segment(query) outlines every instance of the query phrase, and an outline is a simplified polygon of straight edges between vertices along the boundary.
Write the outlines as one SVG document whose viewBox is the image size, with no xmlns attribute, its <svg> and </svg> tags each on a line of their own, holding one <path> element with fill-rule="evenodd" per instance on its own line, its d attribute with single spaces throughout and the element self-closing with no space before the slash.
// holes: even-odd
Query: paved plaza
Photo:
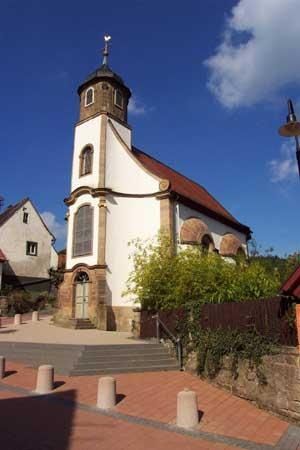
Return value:
<svg viewBox="0 0 300 450">
<path fill-rule="evenodd" d="M 117 382 L 118 405 L 107 414 L 95 408 L 98 377 L 68 377 L 55 375 L 56 389 L 49 395 L 37 396 L 33 394 L 36 380 L 36 370 L 21 364 L 7 361 L 7 376 L 0 382 L 0 426 L 1 446 L 7 450 L 99 450 L 144 450 L 152 449 L 219 450 L 247 449 L 258 450 L 300 450 L 300 429 L 277 417 L 257 408 L 248 402 L 215 387 L 187 373 L 181 372 L 161 372 L 115 375 Z M 191 431 L 184 431 L 175 426 L 176 414 L 176 394 L 185 387 L 197 391 L 200 422 L 198 429 Z"/>
<path fill-rule="evenodd" d="M 145 343 L 145 341 L 133 339 L 130 333 L 122 332 L 111 332 L 101 331 L 97 329 L 77 330 L 59 327 L 51 323 L 52 316 L 41 316 L 39 322 L 31 322 L 31 314 L 23 315 L 23 325 L 15 326 L 12 318 L 2 318 L 0 332 L 0 342 L 10 341 L 18 342 L 54 344 L 93 345 L 108 345 L 137 344 Z"/>
</svg>

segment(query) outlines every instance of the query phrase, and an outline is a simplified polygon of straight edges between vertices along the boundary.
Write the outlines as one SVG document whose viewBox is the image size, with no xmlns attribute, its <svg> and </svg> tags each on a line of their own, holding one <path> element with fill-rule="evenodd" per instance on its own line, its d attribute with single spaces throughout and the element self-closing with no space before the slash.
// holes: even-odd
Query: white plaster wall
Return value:
<svg viewBox="0 0 300 450">
<path fill-rule="evenodd" d="M 50 265 L 51 268 L 57 269 L 58 263 L 58 254 L 53 246 L 51 248 Z"/>
<path fill-rule="evenodd" d="M 142 194 L 153 193 L 159 191 L 159 180 L 140 167 L 135 158 L 131 156 L 117 139 L 109 125 L 107 127 L 106 168 L 106 186 L 118 192 L 137 194 Z M 122 125 L 118 124 L 118 131 L 121 128 L 125 129 Z"/>
<path fill-rule="evenodd" d="M 51 265 L 52 240 L 52 236 L 45 227 L 39 216 L 32 205 L 30 201 L 25 203 L 26 211 L 29 215 L 27 224 L 23 223 L 23 208 L 20 208 L 0 229 L 0 246 L 9 261 L 5 266 L 4 271 L 8 273 L 8 264 L 17 276 L 23 276 L 43 278 L 49 278 L 48 271 Z M 38 242 L 38 255 L 34 256 L 26 255 L 26 241 Z"/>
<path fill-rule="evenodd" d="M 71 269 L 75 265 L 79 263 L 84 263 L 89 265 L 93 265 L 97 264 L 98 240 L 99 209 L 99 198 L 94 198 L 88 194 L 84 194 L 76 199 L 75 203 L 69 207 L 68 229 L 67 244 L 67 248 L 66 269 Z M 93 251 L 91 255 L 72 257 L 73 237 L 73 233 L 74 215 L 78 209 L 82 204 L 90 204 L 94 208 L 93 219 Z"/>
<path fill-rule="evenodd" d="M 247 255 L 247 239 L 246 235 L 236 230 L 229 226 L 215 220 L 209 217 L 204 214 L 194 210 L 182 204 L 178 203 L 176 209 L 176 228 L 177 238 L 179 241 L 181 227 L 184 221 L 192 217 L 198 218 L 204 222 L 208 227 L 214 241 L 215 248 L 219 250 L 221 242 L 223 235 L 227 233 L 231 233 L 237 237 L 241 242 Z"/>
<path fill-rule="evenodd" d="M 71 188 L 71 192 L 81 186 L 97 187 L 99 183 L 99 169 L 100 147 L 100 133 L 102 116 L 95 117 L 75 127 L 73 158 L 72 171 Z M 80 155 L 83 148 L 88 144 L 92 145 L 94 149 L 93 158 L 93 170 L 91 174 L 88 174 L 81 177 L 79 176 L 80 162 Z"/>
<path fill-rule="evenodd" d="M 124 126 L 118 122 L 112 119 L 110 119 L 116 129 L 117 129 L 118 133 L 122 138 L 125 142 L 130 149 L 131 147 L 131 138 L 132 134 L 131 130 Z"/>
<path fill-rule="evenodd" d="M 106 250 L 107 272 L 108 297 L 112 305 L 125 306 L 132 306 L 134 303 L 132 298 L 126 297 L 122 297 L 122 293 L 125 289 L 125 285 L 132 267 L 132 261 L 129 260 L 129 254 L 133 252 L 133 248 L 128 246 L 128 242 L 134 239 L 139 238 L 145 240 L 155 237 L 160 227 L 160 202 L 154 198 L 134 198 L 114 197 L 110 195 L 107 198 L 107 231 Z"/>
</svg>

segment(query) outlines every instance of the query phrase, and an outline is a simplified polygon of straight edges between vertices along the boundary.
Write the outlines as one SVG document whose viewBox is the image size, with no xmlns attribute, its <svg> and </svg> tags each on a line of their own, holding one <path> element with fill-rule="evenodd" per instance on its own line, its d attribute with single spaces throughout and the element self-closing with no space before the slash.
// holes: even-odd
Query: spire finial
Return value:
<svg viewBox="0 0 300 450">
<path fill-rule="evenodd" d="M 108 65 L 109 46 L 109 41 L 111 40 L 111 36 L 107 34 L 105 34 L 104 37 L 105 46 L 103 50 L 103 65 Z"/>
</svg>

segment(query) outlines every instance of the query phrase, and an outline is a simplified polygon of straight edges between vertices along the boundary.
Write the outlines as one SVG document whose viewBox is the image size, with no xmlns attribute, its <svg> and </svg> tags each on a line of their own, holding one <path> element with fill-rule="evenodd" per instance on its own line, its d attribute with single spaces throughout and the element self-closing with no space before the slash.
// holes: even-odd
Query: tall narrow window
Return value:
<svg viewBox="0 0 300 450">
<path fill-rule="evenodd" d="M 120 90 L 116 89 L 114 92 L 114 101 L 115 105 L 122 109 L 123 109 L 123 98 L 122 94 Z"/>
<path fill-rule="evenodd" d="M 85 106 L 89 106 L 90 104 L 94 103 L 94 88 L 90 87 L 91 88 L 87 89 L 85 96 Z"/>
<path fill-rule="evenodd" d="M 93 208 L 89 205 L 82 205 L 78 210 L 74 217 L 73 236 L 73 256 L 80 256 L 90 254 L 92 253 L 93 231 Z"/>
<path fill-rule="evenodd" d="M 93 155 L 93 151 L 92 147 L 88 146 L 82 150 L 80 157 L 80 176 L 82 176 L 88 174 L 92 172 Z"/>
</svg>

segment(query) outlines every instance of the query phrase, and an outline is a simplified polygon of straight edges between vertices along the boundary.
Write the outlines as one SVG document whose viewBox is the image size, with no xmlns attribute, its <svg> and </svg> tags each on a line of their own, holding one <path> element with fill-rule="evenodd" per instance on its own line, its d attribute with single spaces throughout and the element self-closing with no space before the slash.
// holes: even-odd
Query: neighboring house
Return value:
<svg viewBox="0 0 300 450">
<path fill-rule="evenodd" d="M 61 249 L 63 250 L 58 251 L 58 262 L 57 266 L 58 270 L 64 271 L 63 270 L 65 269 L 66 265 L 66 249 Z"/>
<path fill-rule="evenodd" d="M 133 299 L 121 296 L 133 264 L 128 257 L 131 251 L 127 242 L 137 238 L 144 240 L 155 237 L 160 229 L 169 233 L 175 244 L 201 245 L 226 257 L 231 257 L 239 253 L 247 255 L 247 242 L 251 233 L 249 227 L 242 224 L 225 209 L 205 188 L 162 163 L 132 145 L 132 131 L 127 122 L 127 108 L 131 92 L 120 77 L 109 68 L 107 60 L 108 53 L 106 48 L 102 66 L 89 76 L 78 89 L 80 100 L 80 114 L 75 129 L 71 192 L 65 203 L 68 207 L 68 230 L 65 278 L 59 289 L 59 312 L 55 318 L 63 324 L 74 323 L 74 319 L 91 319 L 100 329 L 130 330 L 133 317 Z"/>
<path fill-rule="evenodd" d="M 38 212 L 29 198 L 25 198 L 16 204 L 10 206 L 0 214 L 0 247 L 5 255 L 6 259 L 3 265 L 3 278 L 1 282 L 9 285 L 23 287 L 32 290 L 46 290 L 49 285 L 49 272 L 50 267 L 57 268 L 57 263 L 58 257 L 56 251 L 53 246 L 55 239 L 53 235 L 49 230 Z"/>
<path fill-rule="evenodd" d="M 4 264 L 7 260 L 4 254 L 1 249 L 0 247 L 0 291 L 2 287 L 2 280 L 3 270 L 3 266 Z"/>
<path fill-rule="evenodd" d="M 281 294 L 287 296 L 292 297 L 299 300 L 300 298 L 300 265 L 291 275 L 285 282 L 281 288 Z"/>
</svg>

